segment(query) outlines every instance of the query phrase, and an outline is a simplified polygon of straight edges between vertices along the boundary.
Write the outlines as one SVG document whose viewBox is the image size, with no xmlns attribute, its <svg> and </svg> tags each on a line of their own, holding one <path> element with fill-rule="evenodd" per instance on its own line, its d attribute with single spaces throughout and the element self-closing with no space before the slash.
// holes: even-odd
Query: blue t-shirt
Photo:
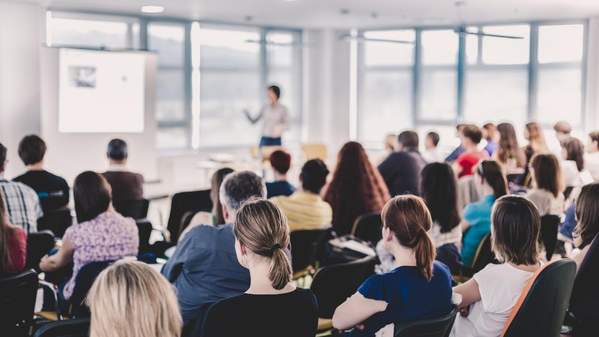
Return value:
<svg viewBox="0 0 599 337">
<path fill-rule="evenodd" d="M 267 193 L 267 198 L 270 198 L 278 196 L 289 196 L 294 193 L 295 189 L 288 181 L 283 180 L 279 181 L 270 182 L 266 183 Z"/>
<path fill-rule="evenodd" d="M 464 220 L 469 223 L 469 227 L 463 238 L 463 245 L 461 254 L 463 263 L 466 266 L 471 266 L 478 246 L 485 236 L 490 233 L 491 227 L 491 212 L 495 199 L 494 195 L 487 195 L 477 202 L 467 205 L 464 210 Z"/>
<path fill-rule="evenodd" d="M 436 260 L 433 265 L 433 277 L 428 282 L 417 267 L 405 266 L 399 267 L 388 273 L 370 276 L 359 288 L 358 292 L 368 299 L 384 301 L 388 303 L 386 310 L 370 317 L 364 323 L 365 329 L 361 331 L 354 329 L 351 336 L 374 336 L 377 331 L 389 324 L 436 318 L 447 314 L 454 308 L 451 301 L 452 291 L 451 275 L 448 268 Z"/>
</svg>

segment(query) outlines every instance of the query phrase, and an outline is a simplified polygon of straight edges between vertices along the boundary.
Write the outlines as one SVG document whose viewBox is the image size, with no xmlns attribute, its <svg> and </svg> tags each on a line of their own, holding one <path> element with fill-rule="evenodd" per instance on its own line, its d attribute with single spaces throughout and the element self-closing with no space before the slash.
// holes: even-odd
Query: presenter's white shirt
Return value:
<svg viewBox="0 0 599 337">
<path fill-rule="evenodd" d="M 281 137 L 286 129 L 288 128 L 289 117 L 288 108 L 278 102 L 276 105 L 267 104 L 263 106 L 257 118 L 258 119 L 263 119 L 262 132 L 262 136 L 276 138 Z"/>
<path fill-rule="evenodd" d="M 450 337 L 499 337 L 505 324 L 523 289 L 534 273 L 525 271 L 518 269 L 507 263 L 497 265 L 493 264 L 487 265 L 484 269 L 474 275 L 474 279 L 478 284 L 481 300 L 471 305 L 470 311 L 468 317 L 463 317 L 458 313 Z"/>
</svg>

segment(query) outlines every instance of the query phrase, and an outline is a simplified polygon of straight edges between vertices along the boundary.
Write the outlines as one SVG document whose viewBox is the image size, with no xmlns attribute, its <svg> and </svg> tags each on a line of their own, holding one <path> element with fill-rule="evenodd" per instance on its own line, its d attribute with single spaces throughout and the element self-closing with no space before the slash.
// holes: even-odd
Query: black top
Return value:
<svg viewBox="0 0 599 337">
<path fill-rule="evenodd" d="M 224 300 L 213 305 L 208 312 L 204 324 L 202 337 L 234 337 L 245 336 L 278 337 L 282 336 L 291 337 L 315 337 L 318 323 L 318 306 L 314 294 L 309 290 L 299 289 L 286 294 L 274 295 L 257 295 L 245 294 Z"/>
<path fill-rule="evenodd" d="M 393 197 L 397 195 L 410 194 L 419 195 L 420 174 L 426 163 L 420 154 L 416 151 L 400 151 L 391 154 L 377 167 L 382 176 L 388 188 L 390 195 Z"/>
<path fill-rule="evenodd" d="M 43 170 L 31 170 L 18 177 L 14 178 L 14 181 L 22 183 L 29 186 L 37 193 L 41 203 L 42 209 L 45 214 L 51 211 L 59 209 L 67 206 L 69 202 L 70 190 L 66 180 L 47 171 Z"/>
</svg>

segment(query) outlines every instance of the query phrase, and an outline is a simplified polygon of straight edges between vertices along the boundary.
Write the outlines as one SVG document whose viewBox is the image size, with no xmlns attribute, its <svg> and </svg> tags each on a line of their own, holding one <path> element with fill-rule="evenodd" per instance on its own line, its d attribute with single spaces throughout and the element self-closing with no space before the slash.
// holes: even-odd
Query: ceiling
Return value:
<svg viewBox="0 0 599 337">
<path fill-rule="evenodd" d="M 13 0 L 13 1 L 39 3 L 46 8 L 139 14 L 139 10 L 142 5 L 163 5 L 166 9 L 164 16 L 234 22 L 248 22 L 254 24 L 297 27 L 338 27 L 336 28 L 432 25 L 446 25 L 464 22 L 473 23 L 580 18 L 584 17 L 599 16 L 599 0 L 456 0 L 430 0 L 200 0 Z"/>
</svg>

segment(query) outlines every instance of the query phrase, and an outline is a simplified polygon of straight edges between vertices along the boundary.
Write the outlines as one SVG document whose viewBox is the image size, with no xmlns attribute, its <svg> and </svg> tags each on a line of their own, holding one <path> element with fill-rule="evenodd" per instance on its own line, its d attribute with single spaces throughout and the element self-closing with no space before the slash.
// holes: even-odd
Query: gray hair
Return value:
<svg viewBox="0 0 599 337">
<path fill-rule="evenodd" d="M 256 199 L 265 199 L 267 194 L 266 190 L 266 186 L 262 178 L 253 172 L 249 171 L 242 171 L 227 175 L 222 184 L 219 191 L 220 199 L 224 206 L 232 213 L 236 213 L 246 201 Z"/>
</svg>

